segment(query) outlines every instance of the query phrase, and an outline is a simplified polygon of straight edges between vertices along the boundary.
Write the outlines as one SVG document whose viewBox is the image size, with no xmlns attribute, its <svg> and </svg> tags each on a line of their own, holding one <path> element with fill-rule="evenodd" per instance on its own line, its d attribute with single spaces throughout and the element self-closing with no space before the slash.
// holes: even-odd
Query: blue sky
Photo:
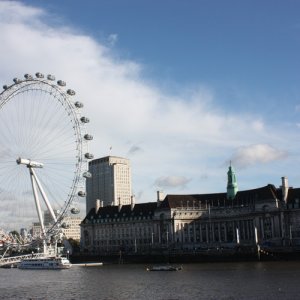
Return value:
<svg viewBox="0 0 300 300">
<path fill-rule="evenodd" d="M 281 109 L 279 114 L 277 107 L 288 100 L 292 104 L 297 105 L 299 98 L 299 71 L 300 66 L 299 55 L 300 41 L 299 37 L 300 25 L 299 15 L 300 5 L 299 1 L 207 1 L 203 0 L 197 1 L 93 1 L 89 0 L 84 2 L 71 0 L 43 2 L 37 0 L 22 2 L 46 9 L 49 14 L 49 22 L 69 26 L 82 33 L 91 36 L 101 43 L 109 43 L 109 36 L 115 34 L 116 38 L 112 52 L 118 58 L 132 60 L 143 65 L 143 78 L 159 83 L 161 89 L 177 93 L 184 87 L 201 84 L 213 89 L 219 104 L 235 111 L 245 110 L 257 113 L 256 101 L 268 104 L 268 112 L 262 113 L 269 118 L 282 118 Z M 281 108 L 292 117 L 294 112 L 292 107 Z"/>
<path fill-rule="evenodd" d="M 89 128 L 95 139 L 91 148 L 96 157 L 108 155 L 111 145 L 113 155 L 128 157 L 132 162 L 133 190 L 139 202 L 155 201 L 155 191 L 160 189 L 169 194 L 222 192 L 226 190 L 226 174 L 229 161 L 234 163 L 240 190 L 255 188 L 271 183 L 280 186 L 280 176 L 288 176 L 291 185 L 300 186 L 299 162 L 300 66 L 300 1 L 176 1 L 112 1 L 68 1 L 25 1 L 0 1 L 0 41 L 2 46 L 0 52 L 0 79 L 3 83 L 20 74 L 39 71 L 56 74 L 70 83 L 85 100 L 85 108 L 92 121 Z"/>
</svg>

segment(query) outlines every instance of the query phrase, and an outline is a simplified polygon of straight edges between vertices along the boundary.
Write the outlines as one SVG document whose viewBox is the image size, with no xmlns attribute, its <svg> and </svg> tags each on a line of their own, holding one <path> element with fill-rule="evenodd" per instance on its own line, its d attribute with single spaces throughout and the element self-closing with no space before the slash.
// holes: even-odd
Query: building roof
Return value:
<svg viewBox="0 0 300 300">
<path fill-rule="evenodd" d="M 300 188 L 289 188 L 288 193 L 287 203 L 300 203 Z"/>
<path fill-rule="evenodd" d="M 152 218 L 154 214 L 154 212 L 157 207 L 157 203 L 155 202 L 151 202 L 147 203 L 143 203 L 135 204 L 132 210 L 131 209 L 131 205 L 122 205 L 120 211 L 118 206 L 108 206 L 100 207 L 97 213 L 96 214 L 95 208 L 91 209 L 89 213 L 87 215 L 83 222 L 83 224 L 87 218 L 87 220 L 96 219 L 118 219 L 132 217 L 142 217 L 149 216 Z"/>
<path fill-rule="evenodd" d="M 95 208 L 91 209 L 91 210 L 83 221 L 83 224 L 87 218 L 87 220 L 96 219 L 119 219 L 131 217 L 142 217 L 149 216 L 153 218 L 155 210 L 159 207 L 159 209 L 166 209 L 183 207 L 186 208 L 195 208 L 206 209 L 209 207 L 222 207 L 245 206 L 253 205 L 258 202 L 265 201 L 274 201 L 282 199 L 282 193 L 281 189 L 277 189 L 274 185 L 268 184 L 266 186 L 250 190 L 238 191 L 234 199 L 227 199 L 227 193 L 200 194 L 182 195 L 167 195 L 164 200 L 160 202 L 158 207 L 157 202 L 152 202 L 135 204 L 133 210 L 131 210 L 131 205 L 123 205 L 120 210 L 118 206 L 110 206 L 100 207 L 96 215 Z M 293 188 L 289 188 L 288 197 L 288 203 L 300 203 L 300 188 L 295 189 Z"/>
<path fill-rule="evenodd" d="M 122 160 L 127 162 L 128 163 L 129 163 L 129 159 L 121 157 L 115 156 L 107 156 L 103 157 L 91 160 L 89 163 L 89 165 L 92 165 L 105 162 L 108 162 L 112 160 Z"/>
<path fill-rule="evenodd" d="M 213 207 L 229 207 L 241 205 L 248 205 L 257 201 L 262 200 L 276 200 L 276 188 L 272 185 L 267 185 L 267 186 L 250 190 L 238 191 L 234 199 L 227 200 L 227 193 L 202 194 L 182 195 L 167 195 L 161 203 L 160 207 L 163 208 L 189 207 L 199 207 L 203 208 L 208 206 Z"/>
</svg>

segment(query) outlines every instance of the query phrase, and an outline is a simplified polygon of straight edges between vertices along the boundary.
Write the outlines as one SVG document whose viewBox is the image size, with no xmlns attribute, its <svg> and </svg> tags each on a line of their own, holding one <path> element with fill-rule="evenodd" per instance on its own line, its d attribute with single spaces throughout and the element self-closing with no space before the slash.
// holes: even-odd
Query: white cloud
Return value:
<svg viewBox="0 0 300 300">
<path fill-rule="evenodd" d="M 234 154 L 232 158 L 232 163 L 240 168 L 250 166 L 255 164 L 268 163 L 274 161 L 283 159 L 287 157 L 287 153 L 284 151 L 275 148 L 267 144 L 255 144 L 257 145 L 252 145 L 238 148 Z"/>
<path fill-rule="evenodd" d="M 1 21 L 2 23 L 6 23 L 15 24 L 21 22 L 25 22 L 28 24 L 43 24 L 41 23 L 40 22 L 40 18 L 44 15 L 44 11 L 41 9 L 34 7 L 33 7 L 22 5 L 18 2 L 14 1 L 1 1 L 0 3 Z"/>
<path fill-rule="evenodd" d="M 165 193 L 171 193 L 179 187 L 185 187 L 187 193 L 217 192 L 224 187 L 226 170 L 220 170 L 219 166 L 230 156 L 234 149 L 238 149 L 233 158 L 234 162 L 242 166 L 271 161 L 285 157 L 285 151 L 276 149 L 297 146 L 297 134 L 288 132 L 289 138 L 294 144 L 286 143 L 287 133 L 266 122 L 261 116 L 257 118 L 246 113 L 233 113 L 230 109 L 215 107 L 214 92 L 200 83 L 192 88 L 184 87 L 177 96 L 162 92 L 159 86 L 148 82 L 143 73 L 143 66 L 133 61 L 119 59 L 122 55 L 116 58 L 109 48 L 87 35 L 81 34 L 69 27 L 53 25 L 47 12 L 18 2 L 8 1 L 0 1 L 0 85 L 8 83 L 15 77 L 20 77 L 27 72 L 33 74 L 38 71 L 56 75 L 57 79 L 65 80 L 68 88 L 74 89 L 77 93 L 77 99 L 85 104 L 83 114 L 91 119 L 88 130 L 95 137 L 89 148 L 96 158 L 107 155 L 130 156 L 133 176 L 133 191 L 137 196 L 137 200 L 143 202 L 155 200 L 155 189 L 152 182 L 165 187 Z M 117 42 L 117 33 L 109 38 Z M 238 148 L 250 144 L 255 146 Z M 273 173 L 279 178 L 282 174 Z M 173 174 L 181 174 L 178 178 Z"/>
<path fill-rule="evenodd" d="M 186 187 L 187 183 L 191 181 L 191 179 L 187 179 L 186 177 L 182 176 L 168 176 L 164 177 L 161 177 L 157 179 L 156 179 L 154 184 L 156 187 L 163 188 L 180 188 L 182 189 Z"/>
</svg>

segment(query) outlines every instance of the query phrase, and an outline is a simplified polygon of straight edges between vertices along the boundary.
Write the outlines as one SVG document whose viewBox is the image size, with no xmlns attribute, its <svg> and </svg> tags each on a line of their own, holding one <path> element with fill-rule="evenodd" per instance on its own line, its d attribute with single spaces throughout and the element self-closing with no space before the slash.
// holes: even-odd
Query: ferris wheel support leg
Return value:
<svg viewBox="0 0 300 300">
<path fill-rule="evenodd" d="M 51 215 L 54 222 L 57 222 L 57 218 L 56 217 L 52 207 L 40 182 L 37 176 L 36 175 L 35 171 L 32 168 L 31 170 L 32 174 L 37 184 L 41 194 L 48 209 Z"/>
<path fill-rule="evenodd" d="M 44 239 L 46 235 L 45 232 L 45 230 L 43 218 L 40 204 L 37 191 L 35 179 L 33 173 L 33 171 L 31 167 L 29 167 L 30 175 L 32 186 L 35 202 L 38 215 L 41 226 L 43 237 L 43 241 L 44 253 L 45 251 L 45 239 Z"/>
</svg>

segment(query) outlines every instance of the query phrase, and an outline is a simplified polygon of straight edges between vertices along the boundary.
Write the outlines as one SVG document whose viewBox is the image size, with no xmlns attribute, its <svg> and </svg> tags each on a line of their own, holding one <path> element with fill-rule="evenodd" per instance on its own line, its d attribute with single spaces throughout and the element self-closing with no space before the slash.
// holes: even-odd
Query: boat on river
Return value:
<svg viewBox="0 0 300 300">
<path fill-rule="evenodd" d="M 153 266 L 145 269 L 148 271 L 177 271 L 182 270 L 182 266 L 179 267 L 175 266 L 167 265 L 164 265 L 160 266 Z"/>
<path fill-rule="evenodd" d="M 103 266 L 103 263 L 101 262 L 88 262 L 84 263 L 76 263 L 71 266 L 87 267 L 94 267 Z"/>
<path fill-rule="evenodd" d="M 20 262 L 19 262 L 17 267 L 20 269 L 69 269 L 72 265 L 69 260 L 65 257 L 61 256 L 45 256 L 47 257 L 32 258 L 28 258 L 24 259 Z"/>
</svg>

